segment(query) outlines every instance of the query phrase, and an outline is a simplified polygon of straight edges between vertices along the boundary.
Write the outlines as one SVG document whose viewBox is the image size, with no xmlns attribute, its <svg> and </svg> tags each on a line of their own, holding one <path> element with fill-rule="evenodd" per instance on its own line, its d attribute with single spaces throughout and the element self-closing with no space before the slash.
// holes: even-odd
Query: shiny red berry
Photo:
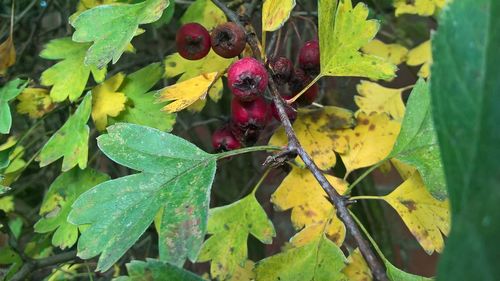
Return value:
<svg viewBox="0 0 500 281">
<path fill-rule="evenodd" d="M 228 86 L 235 97 L 243 101 L 250 101 L 255 99 L 264 93 L 268 83 L 268 75 L 264 65 L 255 59 L 250 57 L 247 57 L 239 60 L 231 65 L 228 71 Z"/>
<path fill-rule="evenodd" d="M 206 56 L 210 50 L 211 43 L 210 42 L 210 35 L 206 29 L 201 25 L 197 23 L 189 23 L 182 26 L 178 31 L 176 35 L 176 44 L 178 53 L 184 58 L 190 60 L 197 60 L 202 58 Z"/>
<path fill-rule="evenodd" d="M 256 128 L 260 129 L 266 126 L 269 119 L 269 107 L 264 98 L 263 97 L 259 97 L 254 100 L 249 102 L 241 101 L 235 98 L 233 98 L 231 103 L 232 119 L 234 123 L 238 126 L 242 128 Z"/>
<path fill-rule="evenodd" d="M 241 148 L 241 144 L 239 140 L 234 136 L 230 129 L 228 125 L 225 125 L 214 132 L 212 136 L 212 142 L 213 148 L 217 151 L 227 151 L 236 149 Z"/>
<path fill-rule="evenodd" d="M 292 76 L 294 69 L 293 64 L 288 58 L 284 57 L 276 57 L 278 58 L 273 58 L 269 59 L 268 63 L 271 70 L 274 81 L 278 83 L 279 84 L 284 84 L 288 82 Z"/>
<path fill-rule="evenodd" d="M 296 103 L 292 103 L 291 105 L 285 104 L 285 111 L 290 121 L 293 122 L 297 117 L 297 107 Z M 276 120 L 281 121 L 278 110 L 275 104 L 273 103 L 271 106 L 271 111 L 272 115 Z M 284 99 L 287 100 L 288 100 L 293 97 L 291 96 L 285 96 Z"/>
<path fill-rule="evenodd" d="M 304 69 L 307 73 L 311 75 L 315 75 L 319 74 L 320 70 L 320 54 L 319 45 L 318 41 L 314 40 L 313 41 L 309 41 L 304 44 L 299 53 L 299 63 L 300 67 Z"/>
<path fill-rule="evenodd" d="M 246 34 L 244 29 L 240 26 L 232 22 L 227 22 L 216 27 L 211 33 L 211 40 L 212 48 L 216 54 L 222 57 L 227 58 L 232 58 L 237 56 L 244 50 L 246 43 Z"/>
</svg>

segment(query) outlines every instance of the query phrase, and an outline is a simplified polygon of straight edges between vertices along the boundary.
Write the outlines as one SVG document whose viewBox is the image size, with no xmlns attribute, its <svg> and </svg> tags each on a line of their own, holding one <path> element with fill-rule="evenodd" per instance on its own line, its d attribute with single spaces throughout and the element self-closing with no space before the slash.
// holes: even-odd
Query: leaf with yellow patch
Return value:
<svg viewBox="0 0 500 281">
<path fill-rule="evenodd" d="M 108 123 L 108 116 L 113 117 L 117 117 L 125 108 L 125 103 L 127 99 L 124 93 L 117 92 L 125 78 L 124 73 L 118 73 L 92 89 L 92 113 L 91 115 L 98 130 L 103 131 L 106 127 Z"/>
<path fill-rule="evenodd" d="M 300 230 L 291 240 L 294 245 L 299 246 L 304 245 L 320 237 L 324 234 L 339 246 L 344 242 L 346 232 L 344 224 L 337 218 L 334 206 L 329 202 L 324 191 L 309 170 L 292 166 L 292 170 L 272 195 L 271 200 L 276 207 L 283 211 L 291 209 L 291 219 L 295 229 Z M 329 175 L 325 175 L 334 188 L 342 195 L 347 189 L 347 183 L 341 179 Z"/>
<path fill-rule="evenodd" d="M 405 180 L 411 177 L 417 169 L 414 167 L 399 160 L 395 158 L 390 159 L 390 161 L 396 169 L 400 175 L 403 180 Z"/>
<path fill-rule="evenodd" d="M 357 247 L 354 251 L 352 251 L 347 259 L 347 265 L 342 272 L 347 276 L 349 281 L 369 281 L 373 280 L 370 268 L 369 268 L 360 251 Z"/>
<path fill-rule="evenodd" d="M 265 0 L 265 1 L 262 7 L 262 27 L 264 31 L 274 31 L 278 29 L 283 26 L 285 22 L 289 19 L 291 13 L 296 4 L 296 0 Z"/>
<path fill-rule="evenodd" d="M 387 113 L 395 119 L 400 121 L 404 116 L 405 110 L 405 106 L 402 99 L 402 94 L 405 89 L 404 88 L 398 89 L 393 89 L 384 87 L 376 83 L 367 81 L 362 81 L 357 86 L 358 95 L 354 96 L 354 100 L 359 109 L 356 113 L 364 112 L 369 114 L 373 112 L 378 113 Z"/>
<path fill-rule="evenodd" d="M 330 106 L 326 106 L 320 109 L 305 109 L 299 110 L 297 119 L 292 126 L 302 146 L 311 156 L 317 165 L 322 169 L 328 169 L 334 166 L 336 162 L 336 158 L 335 151 L 344 152 L 347 148 L 347 144 L 345 139 L 341 139 L 337 134 L 337 130 L 348 128 L 354 126 L 354 121 L 352 112 L 346 109 Z M 281 128 L 274 133 L 268 144 L 280 146 L 287 144 L 287 138 L 283 128 Z M 298 163 L 304 163 L 298 157 L 297 159 Z"/>
<path fill-rule="evenodd" d="M 47 89 L 39 88 L 27 88 L 16 98 L 20 101 L 17 105 L 17 112 L 21 114 L 28 114 L 31 119 L 39 118 L 52 110 L 55 106 L 51 98 Z"/>
<path fill-rule="evenodd" d="M 362 47 L 362 51 L 366 54 L 374 55 L 383 58 L 396 65 L 402 63 L 406 58 L 408 52 L 407 48 L 399 44 L 387 44 L 377 39 L 375 39 Z"/>
<path fill-rule="evenodd" d="M 226 23 L 227 19 L 223 11 L 218 8 L 211 0 L 195 0 L 188 8 L 185 12 L 180 19 L 181 24 L 187 24 L 185 23 L 195 22 L 203 25 L 206 29 L 210 30 L 222 23 Z"/>
<path fill-rule="evenodd" d="M 352 76 L 367 77 L 373 79 L 383 79 L 388 80 L 393 78 L 397 69 L 395 65 L 378 56 L 361 53 L 359 50 L 374 38 L 379 29 L 379 23 L 375 20 L 366 20 L 369 12 L 367 6 L 363 3 L 359 3 L 353 8 L 351 0 L 340 1 L 336 10 L 337 0 L 321 0 L 319 3 L 318 13 L 319 19 L 319 32 L 321 76 Z"/>
<path fill-rule="evenodd" d="M 208 91 L 216 79 L 218 74 L 216 71 L 211 73 L 203 74 L 185 81 L 163 88 L 157 92 L 158 102 L 173 101 L 161 109 L 170 113 L 177 112 L 184 109 L 200 99 L 204 99 Z"/>
<path fill-rule="evenodd" d="M 423 78 L 427 78 L 430 74 L 430 66 L 432 63 L 431 40 L 428 40 L 419 45 L 408 52 L 407 65 L 412 66 L 417 66 L 422 65 L 419 71 L 418 75 Z"/>
<path fill-rule="evenodd" d="M 230 281 L 250 281 L 255 280 L 255 275 L 254 271 L 255 263 L 251 260 L 247 260 L 243 266 L 238 266 L 229 280 Z"/>
<path fill-rule="evenodd" d="M 388 195 L 381 198 L 391 205 L 401 217 L 404 222 L 426 252 L 430 255 L 435 251 L 441 253 L 444 247 L 443 235 L 448 235 L 450 228 L 450 222 L 449 205 L 448 200 L 440 201 L 434 198 L 425 187 L 419 172 L 415 172 L 412 176 Z"/>
<path fill-rule="evenodd" d="M 362 111 L 357 117 L 357 125 L 352 129 L 348 129 L 337 133 L 340 138 L 346 141 L 348 147 L 345 152 L 338 151 L 346 168 L 346 175 L 356 169 L 370 166 L 375 164 L 386 158 L 391 151 L 400 129 L 400 123 L 391 119 L 387 114 L 383 113 L 379 114 L 375 113 L 368 115 Z"/>
<path fill-rule="evenodd" d="M 446 0 L 416 0 L 412 1 L 404 0 L 394 0 L 395 13 L 397 17 L 403 14 L 416 14 L 422 16 L 432 16 L 435 12 L 444 7 Z"/>
</svg>

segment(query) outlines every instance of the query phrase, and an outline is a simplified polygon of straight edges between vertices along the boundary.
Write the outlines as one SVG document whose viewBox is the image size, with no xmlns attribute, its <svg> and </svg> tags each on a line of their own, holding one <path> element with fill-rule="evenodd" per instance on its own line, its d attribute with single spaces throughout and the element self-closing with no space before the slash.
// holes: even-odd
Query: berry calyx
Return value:
<svg viewBox="0 0 500 281">
<path fill-rule="evenodd" d="M 272 71 L 272 75 L 274 80 L 279 84 L 284 84 L 288 82 L 292 76 L 294 69 L 293 64 L 288 58 L 284 57 L 276 57 L 278 58 L 273 58 L 268 61 L 269 67 Z"/>
<path fill-rule="evenodd" d="M 297 107 L 296 103 L 292 103 L 291 105 L 287 104 L 283 105 L 285 106 L 285 111 L 290 121 L 293 122 L 297 117 Z M 281 121 L 278 110 L 274 102 L 271 106 L 271 111 L 272 115 L 277 121 Z M 284 96 L 283 98 L 287 101 L 293 97 L 291 96 Z"/>
<path fill-rule="evenodd" d="M 228 71 L 228 86 L 235 97 L 243 101 L 250 101 L 255 99 L 259 96 L 262 95 L 266 88 L 268 83 L 268 75 L 264 65 L 255 59 L 250 57 L 247 57 L 239 60 L 231 65 Z"/>
<path fill-rule="evenodd" d="M 211 42 L 212 48 L 216 54 L 222 57 L 227 58 L 232 58 L 237 56 L 244 50 L 246 43 L 246 34 L 244 29 L 240 26 L 232 22 L 227 22 L 216 27 L 211 33 Z"/>
<path fill-rule="evenodd" d="M 235 124 L 241 128 L 253 128 L 260 129 L 264 127 L 267 123 L 269 119 L 269 109 L 268 105 L 263 97 L 259 97 L 254 100 L 249 102 L 241 101 L 237 99 L 232 99 L 231 106 L 232 115 L 232 119 Z"/>
<path fill-rule="evenodd" d="M 240 141 L 240 143 L 250 146 L 256 143 L 259 137 L 261 130 L 261 129 L 252 126 L 242 127 L 238 125 L 233 121 L 231 121 L 229 126 L 231 131 L 236 138 Z"/>
<path fill-rule="evenodd" d="M 214 132 L 212 136 L 212 144 L 213 148 L 217 151 L 227 151 L 236 149 L 241 148 L 241 144 L 239 140 L 235 137 L 231 131 L 231 130 L 228 125 L 225 125 Z"/>
<path fill-rule="evenodd" d="M 319 74 L 320 70 L 320 54 L 319 45 L 318 41 L 314 40 L 313 41 L 309 41 L 304 44 L 299 53 L 299 63 L 300 67 L 304 69 L 307 73 L 314 76 Z"/>
<path fill-rule="evenodd" d="M 197 60 L 202 58 L 206 56 L 210 50 L 211 43 L 210 42 L 210 35 L 206 29 L 201 25 L 197 23 L 189 23 L 182 26 L 178 31 L 176 35 L 176 44 L 178 53 L 184 58 L 190 60 Z"/>
</svg>

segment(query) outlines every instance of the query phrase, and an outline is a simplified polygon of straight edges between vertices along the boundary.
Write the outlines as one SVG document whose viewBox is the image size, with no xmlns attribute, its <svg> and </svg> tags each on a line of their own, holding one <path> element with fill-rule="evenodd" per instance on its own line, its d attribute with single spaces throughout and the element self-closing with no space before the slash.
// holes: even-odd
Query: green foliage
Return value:
<svg viewBox="0 0 500 281">
<path fill-rule="evenodd" d="M 206 230 L 210 189 L 215 172 L 215 156 L 206 153 L 181 138 L 151 128 L 128 124 L 116 124 L 108 128 L 108 134 L 98 137 L 98 144 L 101 150 L 115 162 L 141 172 L 136 174 L 105 182 L 86 192 L 77 199 L 68 218 L 71 223 L 78 225 L 89 225 L 78 241 L 78 255 L 85 259 L 93 257 L 101 253 L 97 269 L 103 271 L 109 269 L 136 241 L 149 226 L 160 209 L 163 208 L 159 237 L 160 259 L 181 266 L 187 258 L 195 261 L 201 246 Z"/>
<path fill-rule="evenodd" d="M 8 134 L 10 131 L 12 123 L 12 118 L 9 105 L 8 103 L 19 95 L 23 91 L 27 84 L 28 83 L 20 79 L 16 79 L 11 81 L 5 85 L 0 89 L 0 134 Z M 2 161 L 0 161 L 0 166 L 5 163 Z"/>
<path fill-rule="evenodd" d="M 209 30 L 213 29 L 219 24 L 227 21 L 226 16 L 211 0 L 197 0 L 192 4 L 191 4 L 180 19 L 180 23 L 184 24 L 192 22 L 196 22 L 203 25 Z"/>
<path fill-rule="evenodd" d="M 44 146 L 40 153 L 39 159 L 41 168 L 48 165 L 62 157 L 63 157 L 62 170 L 64 172 L 69 170 L 77 165 L 82 169 L 86 168 L 87 164 L 88 152 L 89 128 L 87 124 L 91 112 L 92 96 L 90 92 L 88 92 L 75 112 L 66 122 L 49 140 Z"/>
<path fill-rule="evenodd" d="M 190 272 L 177 267 L 168 263 L 153 259 L 147 259 L 145 262 L 143 261 L 134 260 L 126 265 L 128 273 L 128 276 L 122 276 L 118 278 L 114 279 L 114 281 L 128 281 L 159 280 L 171 280 L 194 281 L 200 281 L 205 280 Z"/>
<path fill-rule="evenodd" d="M 464 1 L 453 1 L 440 17 L 440 27 L 432 40 L 434 62 L 432 69 L 431 90 L 433 114 L 441 149 L 452 214 L 452 229 L 440 264 L 438 276 L 440 280 L 497 280 L 500 275 L 498 264 L 500 245 L 498 238 L 500 231 L 500 213 L 498 209 L 500 198 L 500 145 L 500 127 L 497 122 L 500 118 L 500 81 L 497 76 L 500 71 L 500 57 L 498 50 L 500 35 L 497 30 L 500 25 L 500 2 L 494 0 Z"/>
</svg>

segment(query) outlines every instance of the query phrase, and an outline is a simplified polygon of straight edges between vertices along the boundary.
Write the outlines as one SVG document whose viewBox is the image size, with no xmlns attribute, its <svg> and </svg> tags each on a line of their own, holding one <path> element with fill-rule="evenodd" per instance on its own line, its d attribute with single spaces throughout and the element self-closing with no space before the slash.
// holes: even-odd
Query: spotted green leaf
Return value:
<svg viewBox="0 0 500 281">
<path fill-rule="evenodd" d="M 15 98 L 23 91 L 27 84 L 28 83 L 20 79 L 16 79 L 9 82 L 0 89 L 0 134 L 8 134 L 10 131 L 12 123 L 12 118 L 10 108 L 8 102 Z"/>
<path fill-rule="evenodd" d="M 68 218 L 71 223 L 78 225 L 89 225 L 78 240 L 78 256 L 84 259 L 91 258 L 101 253 L 96 270 L 104 271 L 110 268 L 137 240 L 151 224 L 156 214 L 163 208 L 159 237 L 160 259 L 181 267 L 187 258 L 193 261 L 197 258 L 206 230 L 210 190 L 216 169 L 215 156 L 204 152 L 192 144 L 176 136 L 151 128 L 133 124 L 119 123 L 107 128 L 108 134 L 98 137 L 98 146 L 112 161 L 141 172 L 132 175 L 104 182 L 81 195 L 75 202 Z"/>
<path fill-rule="evenodd" d="M 171 280 L 194 281 L 203 281 L 204 279 L 188 271 L 165 262 L 153 259 L 146 259 L 146 261 L 142 261 L 134 260 L 126 265 L 128 274 L 128 276 L 121 276 L 113 281 L 142 281 L 147 280 L 156 281 Z"/>
</svg>

